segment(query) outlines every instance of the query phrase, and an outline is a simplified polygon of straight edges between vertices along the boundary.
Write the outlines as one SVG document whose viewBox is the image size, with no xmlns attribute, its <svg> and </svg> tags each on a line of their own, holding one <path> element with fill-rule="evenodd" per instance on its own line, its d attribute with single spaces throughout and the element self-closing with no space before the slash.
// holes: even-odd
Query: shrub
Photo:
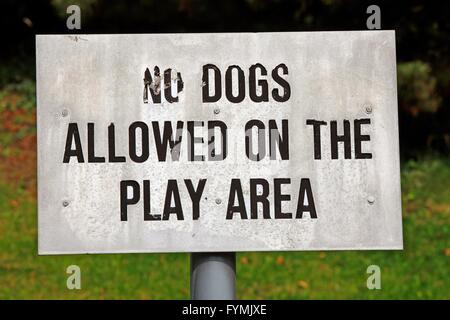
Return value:
<svg viewBox="0 0 450 320">
<path fill-rule="evenodd" d="M 416 117 L 419 113 L 424 112 L 435 113 L 440 106 L 442 98 L 438 94 L 436 88 L 437 82 L 436 78 L 432 75 L 430 64 L 419 60 L 408 62 L 398 64 L 398 82 L 399 102 L 401 109 Z"/>
</svg>

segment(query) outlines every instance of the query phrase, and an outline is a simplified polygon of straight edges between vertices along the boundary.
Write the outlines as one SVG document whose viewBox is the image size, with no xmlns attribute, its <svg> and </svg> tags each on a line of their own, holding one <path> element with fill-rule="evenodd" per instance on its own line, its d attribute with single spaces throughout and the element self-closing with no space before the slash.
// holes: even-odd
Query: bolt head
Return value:
<svg viewBox="0 0 450 320">
<path fill-rule="evenodd" d="M 215 110 L 214 108 L 214 114 L 216 114 L 216 115 L 220 113 L 220 109 L 216 108 Z"/>
<path fill-rule="evenodd" d="M 219 198 L 218 197 L 215 201 L 217 205 L 218 203 L 218 205 L 222 203 L 221 199 Z"/>
<path fill-rule="evenodd" d="M 370 105 L 366 105 L 365 107 L 365 111 L 367 114 L 371 114 L 373 110 L 372 106 Z"/>
<path fill-rule="evenodd" d="M 367 198 L 367 202 L 372 205 L 372 203 L 373 205 L 375 201 L 375 197 L 373 196 L 368 196 Z"/>
<path fill-rule="evenodd" d="M 69 201 L 65 200 L 62 202 L 63 207 L 68 207 L 69 205 Z"/>
<path fill-rule="evenodd" d="M 69 113 L 67 109 L 63 109 L 61 113 L 63 117 L 69 116 L 68 115 Z"/>
</svg>

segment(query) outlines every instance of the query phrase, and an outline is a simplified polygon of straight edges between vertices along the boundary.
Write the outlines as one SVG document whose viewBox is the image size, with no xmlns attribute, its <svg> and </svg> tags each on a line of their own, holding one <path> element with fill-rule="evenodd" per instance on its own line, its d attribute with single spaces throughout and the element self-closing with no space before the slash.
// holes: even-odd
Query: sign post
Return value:
<svg viewBox="0 0 450 320">
<path fill-rule="evenodd" d="M 194 299 L 214 298 L 231 299 L 235 296 L 235 251 L 370 250 L 398 250 L 403 248 L 402 230 L 395 43 L 395 31 L 350 31 L 346 32 L 315 32 L 199 34 L 41 35 L 36 38 L 37 66 L 38 203 L 39 254 L 191 252 L 191 294 Z"/>
<path fill-rule="evenodd" d="M 191 253 L 190 260 L 190 273 L 191 299 L 196 300 L 234 300 L 236 297 L 235 293 L 236 273 L 236 253 L 218 253 Z"/>
</svg>

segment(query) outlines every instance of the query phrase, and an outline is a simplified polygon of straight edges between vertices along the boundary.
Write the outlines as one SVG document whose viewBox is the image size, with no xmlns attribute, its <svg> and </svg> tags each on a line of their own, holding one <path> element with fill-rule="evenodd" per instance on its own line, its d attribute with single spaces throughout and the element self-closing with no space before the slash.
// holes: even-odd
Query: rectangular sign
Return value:
<svg viewBox="0 0 450 320">
<path fill-rule="evenodd" d="M 394 31 L 357 31 L 347 32 L 91 35 L 37 35 L 38 200 L 39 254 L 162 252 L 402 249 L 401 203 L 397 109 L 395 39 Z"/>
</svg>

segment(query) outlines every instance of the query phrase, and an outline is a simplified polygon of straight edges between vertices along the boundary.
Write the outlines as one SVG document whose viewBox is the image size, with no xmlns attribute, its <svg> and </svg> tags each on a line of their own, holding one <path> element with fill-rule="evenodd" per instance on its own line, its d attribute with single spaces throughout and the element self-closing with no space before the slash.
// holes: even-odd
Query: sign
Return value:
<svg viewBox="0 0 450 320">
<path fill-rule="evenodd" d="M 181 252 L 376 249 L 402 249 L 396 80 L 395 37 L 394 31 L 351 32 L 92 35 L 38 35 L 37 40 L 39 254 L 146 252 Z"/>
</svg>

